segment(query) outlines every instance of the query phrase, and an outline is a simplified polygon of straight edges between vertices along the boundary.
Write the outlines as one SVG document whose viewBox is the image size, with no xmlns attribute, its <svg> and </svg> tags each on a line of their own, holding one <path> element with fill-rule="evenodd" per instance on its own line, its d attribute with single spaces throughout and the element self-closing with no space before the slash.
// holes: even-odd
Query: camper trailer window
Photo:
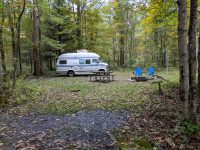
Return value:
<svg viewBox="0 0 200 150">
<path fill-rule="evenodd" d="M 99 58 L 99 62 L 103 63 L 103 59 L 101 58 Z"/>
<path fill-rule="evenodd" d="M 67 60 L 61 60 L 60 59 L 59 64 L 67 64 Z"/>
<path fill-rule="evenodd" d="M 99 62 L 98 59 L 92 59 L 92 63 L 98 63 Z"/>
<path fill-rule="evenodd" d="M 85 64 L 85 60 L 84 59 L 80 59 L 79 62 L 79 64 Z"/>
<path fill-rule="evenodd" d="M 91 60 L 90 59 L 86 59 L 86 64 L 91 64 Z"/>
</svg>

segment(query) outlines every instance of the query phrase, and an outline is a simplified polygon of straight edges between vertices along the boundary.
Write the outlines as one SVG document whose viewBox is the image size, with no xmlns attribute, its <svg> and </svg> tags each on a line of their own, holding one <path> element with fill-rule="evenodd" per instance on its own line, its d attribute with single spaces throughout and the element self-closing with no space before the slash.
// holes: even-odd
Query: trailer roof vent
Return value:
<svg viewBox="0 0 200 150">
<path fill-rule="evenodd" d="M 87 53 L 88 51 L 84 49 L 81 49 L 77 50 L 77 53 Z"/>
</svg>

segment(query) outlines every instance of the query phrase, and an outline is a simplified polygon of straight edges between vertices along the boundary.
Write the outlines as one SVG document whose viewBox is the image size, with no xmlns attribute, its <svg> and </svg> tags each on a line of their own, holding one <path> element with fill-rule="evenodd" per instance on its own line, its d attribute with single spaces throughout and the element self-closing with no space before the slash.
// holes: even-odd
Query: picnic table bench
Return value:
<svg viewBox="0 0 200 150">
<path fill-rule="evenodd" d="M 104 71 L 100 71 L 96 72 L 92 72 L 95 74 L 88 76 L 90 77 L 90 81 L 98 81 L 105 82 L 109 82 L 114 80 L 114 76 L 116 75 L 113 75 L 111 71 L 106 72 Z"/>
</svg>

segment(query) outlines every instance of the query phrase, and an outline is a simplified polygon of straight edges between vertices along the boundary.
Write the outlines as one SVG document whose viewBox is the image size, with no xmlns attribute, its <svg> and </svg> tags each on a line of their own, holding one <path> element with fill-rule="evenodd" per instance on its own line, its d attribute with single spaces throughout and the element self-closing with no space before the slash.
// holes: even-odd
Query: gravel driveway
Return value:
<svg viewBox="0 0 200 150">
<path fill-rule="evenodd" d="M 92 111 L 82 111 L 72 115 L 59 116 L 51 115 L 43 115 L 34 113 L 30 113 L 23 116 L 14 117 L 5 114 L 1 117 L 0 126 L 0 149 L 24 149 L 22 148 L 31 149 L 93 149 L 103 150 L 108 149 L 114 149 L 113 145 L 115 140 L 111 133 L 112 130 L 120 128 L 124 126 L 130 114 L 126 111 L 114 112 L 110 112 L 103 110 L 94 110 Z"/>
</svg>

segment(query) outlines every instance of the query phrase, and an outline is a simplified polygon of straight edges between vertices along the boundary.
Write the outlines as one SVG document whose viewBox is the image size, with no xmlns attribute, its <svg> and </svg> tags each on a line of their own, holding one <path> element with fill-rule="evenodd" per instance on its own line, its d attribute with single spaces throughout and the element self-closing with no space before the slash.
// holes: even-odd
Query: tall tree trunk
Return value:
<svg viewBox="0 0 200 150">
<path fill-rule="evenodd" d="M 200 30 L 199 28 L 199 32 L 198 43 L 198 47 L 199 45 L 198 50 L 198 97 L 200 97 Z"/>
<path fill-rule="evenodd" d="M 126 28 L 125 30 L 126 26 L 124 18 L 125 20 L 125 14 L 123 13 L 126 13 L 122 10 L 124 10 L 123 8 L 124 6 L 122 5 L 120 0 L 117 0 L 119 7 L 118 5 L 119 17 L 120 19 L 119 20 L 121 25 L 119 27 L 120 36 L 119 41 L 120 46 L 119 47 L 119 65 L 120 67 L 124 67 L 125 63 L 125 32 Z"/>
<path fill-rule="evenodd" d="M 173 66 L 176 67 L 176 66 L 177 62 L 176 64 L 177 59 L 176 54 L 176 49 L 173 48 Z"/>
<path fill-rule="evenodd" d="M 39 12 L 39 19 L 38 17 L 39 21 L 39 26 L 38 24 L 39 30 L 39 54 L 40 68 L 40 74 L 41 76 L 44 72 L 43 71 L 43 53 L 41 45 L 41 40 L 42 36 L 40 24 L 41 22 L 41 13 L 39 8 L 38 6 Z"/>
<path fill-rule="evenodd" d="M 6 73 L 5 55 L 5 53 L 3 47 L 3 29 L 4 19 L 4 15 L 3 15 L 1 20 L 0 31 L 0 52 L 1 56 L 2 70 L 4 77 Z"/>
<path fill-rule="evenodd" d="M 15 43 L 15 31 L 13 26 L 14 22 L 13 24 L 14 20 L 13 22 L 12 17 L 9 11 L 8 13 L 9 26 L 10 28 L 11 34 L 12 48 L 12 52 L 13 66 L 13 81 L 12 88 L 14 89 L 16 84 L 17 72 L 16 73 L 17 68 L 16 70 L 17 66 L 17 58 L 18 58 L 16 54 L 16 50 L 15 46 L 16 48 Z"/>
<path fill-rule="evenodd" d="M 21 49 L 19 45 L 18 53 L 19 57 L 18 55 L 19 59 L 19 74 L 22 74 L 23 70 L 22 63 L 21 53 Z M 19 40 L 19 42 L 20 42 L 20 41 Z"/>
<path fill-rule="evenodd" d="M 81 19 L 82 15 L 81 10 L 81 4 L 80 0 L 77 0 L 77 24 L 76 22 L 77 26 L 77 36 L 76 34 L 77 38 L 77 49 L 82 49 L 83 47 L 81 46 L 83 46 L 82 42 L 82 38 L 81 25 Z"/>
<path fill-rule="evenodd" d="M 0 59 L 0 104 L 4 103 L 4 98 L 5 94 L 4 87 L 3 74 L 2 66 L 2 62 Z"/>
<path fill-rule="evenodd" d="M 19 62 L 20 45 L 20 36 L 21 24 L 21 20 L 24 13 L 26 4 L 26 0 L 23 0 L 23 4 L 22 9 L 18 17 L 17 18 L 15 12 L 13 12 L 13 18 L 10 11 L 8 11 L 8 16 L 9 24 L 11 32 L 12 45 L 13 49 L 13 55 L 12 53 L 13 57 L 13 81 L 12 88 L 14 89 L 16 85 L 16 82 L 17 76 L 20 72 L 19 65 L 20 60 Z M 11 6 L 9 0 L 7 3 L 9 8 Z M 14 27 L 15 25 L 16 29 Z"/>
<path fill-rule="evenodd" d="M 132 54 L 134 45 L 133 42 L 133 38 L 134 34 L 132 30 L 129 38 L 130 42 L 129 51 L 129 59 L 132 60 Z"/>
<path fill-rule="evenodd" d="M 124 56 L 125 42 L 124 31 L 121 31 L 120 40 L 120 67 L 124 67 L 125 61 Z"/>
<path fill-rule="evenodd" d="M 178 5 L 178 26 L 178 47 L 179 51 L 180 67 L 180 98 L 183 102 L 183 109 L 184 117 L 187 119 L 189 119 L 189 81 L 189 62 L 188 58 L 187 41 L 187 34 L 188 36 L 187 27 L 187 0 L 179 0 L 177 1 Z"/>
<path fill-rule="evenodd" d="M 15 46 L 16 50 L 15 50 L 17 54 L 15 55 L 19 55 L 15 58 L 18 58 L 18 65 L 17 70 L 18 68 L 17 73 L 18 74 L 22 74 L 22 70 L 21 55 L 20 43 L 20 39 L 21 25 L 21 18 L 22 17 L 18 18 L 17 23 L 16 36 L 16 38 L 15 42 L 16 40 Z"/>
<path fill-rule="evenodd" d="M 18 64 L 21 60 L 18 59 L 20 59 L 19 56 L 21 55 L 20 52 L 20 40 L 21 24 L 21 20 L 24 13 L 26 4 L 26 0 L 24 0 L 23 3 L 22 9 L 20 13 L 18 19 L 17 17 L 16 34 L 15 41 L 14 56 L 14 63 L 13 67 L 14 65 L 13 85 L 12 84 L 13 88 L 14 89 L 16 85 L 16 80 L 18 72 L 20 72 L 20 69 L 18 70 L 19 67 Z"/>
<path fill-rule="evenodd" d="M 163 37 L 163 30 L 161 30 L 160 33 L 160 53 L 159 51 L 160 55 L 159 53 L 160 57 L 159 55 L 160 60 L 159 64 L 161 68 L 162 67 L 163 69 L 164 65 L 164 61 L 163 48 L 164 50 L 163 44 L 163 40 L 164 42 Z"/>
<path fill-rule="evenodd" d="M 116 47 L 115 43 L 116 43 L 115 37 L 113 37 L 113 67 L 117 66 L 115 65 L 116 63 Z"/>
<path fill-rule="evenodd" d="M 195 122 L 196 122 L 196 85 L 197 87 L 196 80 L 196 69 L 197 65 L 196 56 L 196 30 L 197 18 L 197 14 L 198 0 L 191 0 L 190 3 L 190 17 L 189 32 L 189 37 L 188 41 L 189 41 L 188 47 L 189 55 L 189 83 L 190 87 L 189 92 L 189 100 L 190 98 L 189 106 L 191 111 L 189 112 L 189 116 L 192 121 Z"/>
<path fill-rule="evenodd" d="M 4 83 L 4 79 L 6 72 L 5 57 L 3 43 L 3 31 L 4 17 L 4 13 L 2 16 L 0 28 L 0 59 L 1 57 L 0 62 L 0 104 L 4 103 L 5 90 L 4 85 L 5 85 Z"/>
<path fill-rule="evenodd" d="M 52 72 L 53 68 L 52 57 L 50 57 L 49 60 L 49 68 Z"/>
<path fill-rule="evenodd" d="M 164 28 L 164 35 L 163 48 L 163 60 L 164 66 L 166 70 L 167 72 L 168 70 L 168 50 L 166 42 L 167 43 L 168 42 L 167 37 L 166 31 Z"/>
<path fill-rule="evenodd" d="M 40 40 L 40 11 L 38 5 L 38 0 L 33 0 L 34 7 L 33 12 L 32 18 L 33 24 L 33 50 L 34 66 L 34 72 L 33 74 L 37 76 L 43 75 L 42 74 L 42 64 L 41 57 Z"/>
<path fill-rule="evenodd" d="M 161 64 L 159 63 L 160 61 L 159 57 L 160 59 L 159 54 L 159 42 L 158 38 L 159 40 L 158 36 L 158 32 L 156 29 L 154 32 L 154 37 L 155 51 L 155 56 L 156 54 L 155 59 L 157 67 L 158 66 Z"/>
</svg>

